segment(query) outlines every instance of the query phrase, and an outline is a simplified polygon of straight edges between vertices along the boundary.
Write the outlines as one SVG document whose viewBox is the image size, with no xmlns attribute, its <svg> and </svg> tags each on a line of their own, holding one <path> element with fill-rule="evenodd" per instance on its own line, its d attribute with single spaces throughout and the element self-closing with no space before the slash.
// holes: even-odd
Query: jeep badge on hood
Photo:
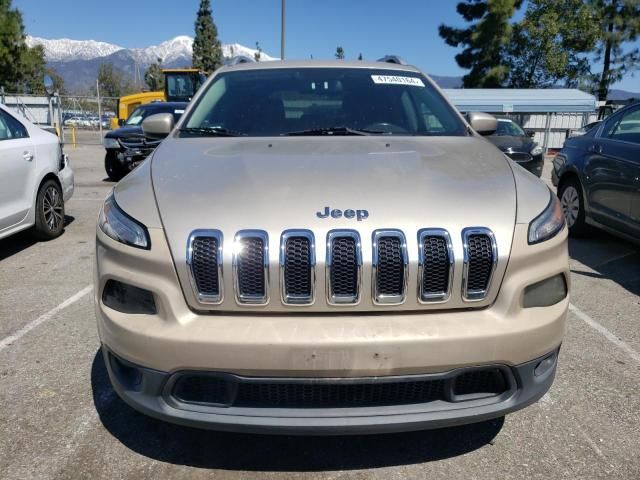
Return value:
<svg viewBox="0 0 640 480">
<path fill-rule="evenodd" d="M 316 212 L 317 218 L 328 218 L 329 216 L 332 218 L 340 218 L 344 216 L 345 218 L 350 219 L 355 218 L 359 221 L 365 220 L 369 215 L 369 211 L 362 209 L 356 209 L 358 210 L 348 209 L 343 211 L 339 209 L 332 209 L 331 210 L 329 206 L 325 206 L 323 211 Z"/>
</svg>

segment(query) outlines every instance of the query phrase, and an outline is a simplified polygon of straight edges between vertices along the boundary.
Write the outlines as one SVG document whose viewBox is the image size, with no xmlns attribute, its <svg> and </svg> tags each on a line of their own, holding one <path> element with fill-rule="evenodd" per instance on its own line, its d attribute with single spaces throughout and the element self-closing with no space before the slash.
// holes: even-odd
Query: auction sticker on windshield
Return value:
<svg viewBox="0 0 640 480">
<path fill-rule="evenodd" d="M 371 75 L 372 79 L 374 83 L 379 84 L 407 85 L 415 86 L 420 87 L 426 87 L 420 78 L 403 76 Z"/>
</svg>

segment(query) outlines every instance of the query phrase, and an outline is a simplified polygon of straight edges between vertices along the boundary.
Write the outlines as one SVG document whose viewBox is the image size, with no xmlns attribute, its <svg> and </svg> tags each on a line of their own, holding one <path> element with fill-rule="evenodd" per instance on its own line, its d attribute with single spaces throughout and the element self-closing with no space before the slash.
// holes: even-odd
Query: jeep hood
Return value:
<svg viewBox="0 0 640 480">
<path fill-rule="evenodd" d="M 481 137 L 324 137 L 253 138 L 168 138 L 157 149 L 152 160 L 152 180 L 159 212 L 183 287 L 188 279 L 184 270 L 187 238 L 194 229 L 217 229 L 223 233 L 226 252 L 230 252 L 234 234 L 241 229 L 258 229 L 268 232 L 273 270 L 277 272 L 278 248 L 281 233 L 288 229 L 309 229 L 315 233 L 319 269 L 324 266 L 324 242 L 328 231 L 334 229 L 357 229 L 361 235 L 365 268 L 371 257 L 371 235 L 374 229 L 400 229 L 406 234 L 408 250 L 417 249 L 417 231 L 422 228 L 434 227 L 447 229 L 453 238 L 455 257 L 462 257 L 461 230 L 467 227 L 488 227 L 495 233 L 500 258 L 508 259 L 516 214 L 516 194 L 513 173 L 504 155 Z M 326 208 L 342 210 L 366 210 L 369 218 L 319 218 L 317 214 Z M 225 254 L 225 266 L 230 273 L 230 255 Z"/>
</svg>

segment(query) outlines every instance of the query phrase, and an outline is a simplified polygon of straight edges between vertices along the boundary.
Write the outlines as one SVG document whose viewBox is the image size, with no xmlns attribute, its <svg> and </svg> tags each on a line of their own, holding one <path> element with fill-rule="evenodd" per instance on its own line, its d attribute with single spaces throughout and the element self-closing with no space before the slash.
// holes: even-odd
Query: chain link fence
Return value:
<svg viewBox="0 0 640 480">
<path fill-rule="evenodd" d="M 58 95 L 44 96 L 6 92 L 0 86 L 0 103 L 22 116 L 33 123 L 57 133 L 67 145 L 90 144 L 98 145 L 102 143 L 103 134 L 112 128 L 112 119 L 116 117 L 118 97 L 101 97 L 85 95 Z"/>
<path fill-rule="evenodd" d="M 104 133 L 112 128 L 112 119 L 117 116 L 117 97 L 106 97 L 71 95 L 61 95 L 60 100 L 61 115 L 65 141 L 68 144 L 101 144 Z"/>
</svg>

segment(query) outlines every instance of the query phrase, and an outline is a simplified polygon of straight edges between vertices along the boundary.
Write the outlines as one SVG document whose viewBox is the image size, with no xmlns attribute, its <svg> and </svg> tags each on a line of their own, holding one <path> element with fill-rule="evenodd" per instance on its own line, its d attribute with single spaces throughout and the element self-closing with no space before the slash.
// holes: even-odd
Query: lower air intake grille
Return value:
<svg viewBox="0 0 640 480">
<path fill-rule="evenodd" d="M 266 233 L 246 232 L 239 232 L 236 236 L 236 242 L 238 246 L 238 250 L 235 255 L 236 292 L 238 300 L 242 303 L 266 303 L 268 298 L 267 293 L 267 269 L 268 261 L 266 252 L 267 250 L 267 238 Z"/>
<path fill-rule="evenodd" d="M 283 270 L 283 277 L 284 299 L 285 303 L 311 303 L 313 295 L 312 287 L 313 277 L 312 242 L 310 237 L 306 236 L 297 236 L 293 234 L 283 239 L 284 261 L 282 266 Z"/>
<path fill-rule="evenodd" d="M 219 242 L 218 238 L 210 237 L 195 237 L 192 243 L 192 269 L 198 292 L 204 295 L 216 296 L 219 295 L 218 255 Z"/>
<path fill-rule="evenodd" d="M 508 371 L 495 368 L 486 368 L 462 372 L 451 378 L 417 376 L 399 377 L 392 379 L 377 378 L 357 379 L 333 379 L 329 380 L 315 379 L 267 379 L 244 377 L 227 377 L 203 374 L 186 374 L 179 377 L 172 390 L 172 395 L 181 402 L 232 407 L 255 408 L 347 408 L 421 404 L 437 401 L 443 402 L 462 401 L 474 398 L 496 397 L 509 389 Z"/>
<path fill-rule="evenodd" d="M 465 289 L 467 298 L 481 298 L 485 296 L 489 286 L 495 264 L 496 258 L 494 258 L 495 250 L 493 235 L 489 233 L 481 233 L 471 232 L 466 235 L 467 262 L 466 269 L 466 284 Z"/>
<path fill-rule="evenodd" d="M 396 383 L 314 384 L 243 383 L 239 384 L 234 406 L 259 408 L 266 406 L 280 408 L 340 408 L 425 403 L 443 398 L 444 384 L 443 380 L 400 382 Z"/>
<path fill-rule="evenodd" d="M 460 395 L 499 394 L 507 389 L 507 383 L 502 371 L 496 368 L 483 370 L 471 371 L 462 374 L 456 377 L 454 388 L 454 395 Z"/>
<path fill-rule="evenodd" d="M 422 276 L 420 280 L 422 281 L 422 300 L 435 299 L 441 299 L 447 296 L 449 292 L 450 279 L 451 255 L 448 246 L 448 238 L 443 235 L 427 235 L 421 238 L 422 258 Z"/>
<path fill-rule="evenodd" d="M 515 152 L 513 153 L 507 153 L 507 154 L 513 161 L 520 162 L 527 162 L 531 160 L 532 158 L 530 154 L 526 153 Z"/>
</svg>

